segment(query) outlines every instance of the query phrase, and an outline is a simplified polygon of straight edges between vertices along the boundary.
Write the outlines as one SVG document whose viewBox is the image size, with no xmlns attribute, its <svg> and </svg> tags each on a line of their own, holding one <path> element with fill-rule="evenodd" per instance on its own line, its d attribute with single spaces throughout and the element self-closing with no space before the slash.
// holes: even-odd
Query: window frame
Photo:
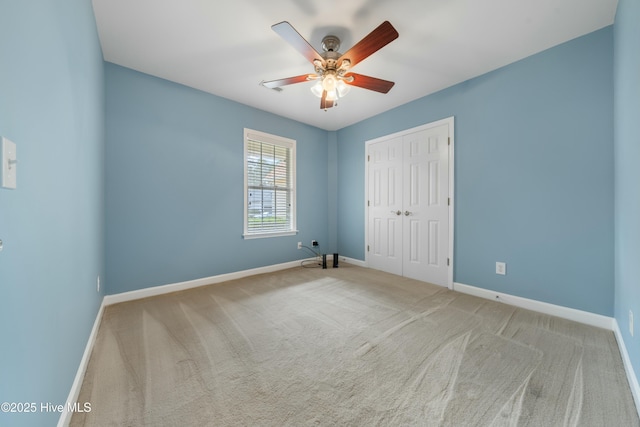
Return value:
<svg viewBox="0 0 640 427">
<path fill-rule="evenodd" d="M 298 231 L 296 227 L 297 218 L 296 209 L 296 140 L 246 128 L 244 128 L 243 168 L 244 184 L 244 214 L 243 221 L 244 225 L 243 238 L 248 239 L 264 238 L 297 235 Z M 283 147 L 289 150 L 289 160 L 288 176 L 290 203 L 289 211 L 290 219 L 288 230 L 283 230 L 269 231 L 264 229 L 257 231 L 249 231 L 249 205 L 248 146 L 250 141 L 255 142 Z"/>
</svg>

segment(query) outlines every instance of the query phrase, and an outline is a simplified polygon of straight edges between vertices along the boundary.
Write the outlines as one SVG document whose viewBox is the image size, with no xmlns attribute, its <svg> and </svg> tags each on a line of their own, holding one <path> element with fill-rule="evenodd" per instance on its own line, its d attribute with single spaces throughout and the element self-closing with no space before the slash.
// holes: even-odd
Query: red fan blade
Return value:
<svg viewBox="0 0 640 427">
<path fill-rule="evenodd" d="M 334 101 L 332 100 L 328 100 L 326 99 L 327 93 L 327 91 L 325 90 L 322 95 L 321 101 L 320 108 L 325 110 L 334 106 Z"/>
<path fill-rule="evenodd" d="M 385 21 L 339 58 L 337 62 L 339 66 L 343 59 L 349 59 L 351 63 L 350 66 L 352 67 L 400 36 L 393 26 L 387 21 Z"/>
<path fill-rule="evenodd" d="M 261 82 L 262 85 L 268 88 L 272 89 L 283 86 L 298 83 L 309 81 L 309 74 L 305 74 L 297 76 L 281 79 L 270 81 L 265 82 L 265 81 Z"/>
<path fill-rule="evenodd" d="M 273 25 L 271 28 L 290 44 L 312 63 L 316 60 L 320 60 L 324 64 L 325 62 L 321 55 L 297 32 L 289 22 L 285 21 Z"/>
<path fill-rule="evenodd" d="M 371 90 L 382 93 L 388 93 L 395 83 L 393 82 L 364 75 L 353 73 L 349 73 L 345 75 L 346 80 L 344 80 L 347 84 Z M 353 77 L 353 81 L 349 82 L 347 79 L 350 77 Z"/>
</svg>

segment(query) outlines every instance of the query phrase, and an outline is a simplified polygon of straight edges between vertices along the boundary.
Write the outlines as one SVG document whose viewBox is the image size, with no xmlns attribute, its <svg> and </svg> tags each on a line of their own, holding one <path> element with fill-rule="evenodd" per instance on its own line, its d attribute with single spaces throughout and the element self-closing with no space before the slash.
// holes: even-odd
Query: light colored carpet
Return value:
<svg viewBox="0 0 640 427">
<path fill-rule="evenodd" d="M 613 332 L 603 330 L 450 291 L 440 287 L 364 268 L 342 265 L 337 269 L 298 268 L 106 307 L 78 402 L 91 402 L 91 412 L 74 414 L 71 425 L 166 426 L 376 426 L 640 426 Z"/>
</svg>

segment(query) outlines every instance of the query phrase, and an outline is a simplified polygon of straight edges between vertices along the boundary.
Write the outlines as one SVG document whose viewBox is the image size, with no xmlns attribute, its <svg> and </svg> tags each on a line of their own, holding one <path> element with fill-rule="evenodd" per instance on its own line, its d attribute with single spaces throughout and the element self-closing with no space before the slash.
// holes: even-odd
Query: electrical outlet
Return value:
<svg viewBox="0 0 640 427">
<path fill-rule="evenodd" d="M 506 275 L 506 263 L 502 262 L 496 262 L 496 274 L 501 275 Z"/>
<path fill-rule="evenodd" d="M 629 310 L 629 331 L 631 336 L 633 337 L 634 335 L 634 322 L 633 311 L 631 310 Z"/>
<path fill-rule="evenodd" d="M 313 247 L 317 247 L 319 244 L 317 240 L 312 240 L 312 242 L 311 242 Z"/>
<path fill-rule="evenodd" d="M 97 284 L 96 286 L 98 294 L 100 291 L 100 277 L 98 274 L 97 279 Z"/>
<path fill-rule="evenodd" d="M 298 242 L 297 245 L 297 249 L 302 249 L 302 242 Z"/>
</svg>

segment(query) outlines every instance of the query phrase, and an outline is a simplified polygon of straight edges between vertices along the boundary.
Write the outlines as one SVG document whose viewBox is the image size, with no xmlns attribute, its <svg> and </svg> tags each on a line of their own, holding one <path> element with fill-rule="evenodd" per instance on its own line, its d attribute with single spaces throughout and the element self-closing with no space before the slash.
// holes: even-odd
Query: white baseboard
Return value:
<svg viewBox="0 0 640 427">
<path fill-rule="evenodd" d="M 502 293 L 454 282 L 453 290 L 463 293 L 468 294 L 487 299 L 501 302 L 522 308 L 554 316 L 609 330 L 613 330 L 613 318 L 597 314 L 552 304 L 525 298 Z"/>
<path fill-rule="evenodd" d="M 97 314 L 87 343 L 69 394 L 63 411 L 60 416 L 57 426 L 60 427 L 67 427 L 71 421 L 72 413 L 68 411 L 69 407 L 78 401 L 78 399 L 85 373 L 87 369 L 88 365 L 100 325 L 105 305 L 104 298 Z M 85 402 L 80 403 L 81 407 Z"/>
<path fill-rule="evenodd" d="M 242 278 L 254 275 L 273 272 L 300 266 L 301 262 L 306 260 L 298 260 L 289 262 L 262 267 L 208 277 L 181 282 L 157 286 L 111 295 L 104 296 L 105 305 L 109 305 L 129 301 L 170 293 L 223 282 Z"/>
<path fill-rule="evenodd" d="M 104 296 L 104 305 L 108 305 L 165 294 L 228 281 L 265 273 L 268 273 L 300 266 L 302 261 L 314 260 L 316 258 L 309 258 L 307 259 L 294 261 L 246 270 L 187 281 L 157 286 L 111 295 Z M 354 265 L 366 266 L 365 262 L 345 257 L 339 255 L 339 260 Z M 333 260 L 333 254 L 327 254 L 327 261 Z"/>
<path fill-rule="evenodd" d="M 620 351 L 625 370 L 639 417 L 640 417 L 640 386 L 637 377 L 630 360 L 617 320 L 614 317 L 613 324 L 613 329 Z"/>
<path fill-rule="evenodd" d="M 339 254 L 339 262 L 345 262 L 349 264 L 351 264 L 362 267 L 367 267 L 367 265 L 366 261 L 359 260 L 347 257 L 341 256 Z"/>
<path fill-rule="evenodd" d="M 338 254 L 339 262 L 339 263 L 342 262 L 354 265 L 361 267 L 367 267 L 367 265 L 366 261 L 364 261 L 348 257 L 343 256 Z M 328 268 L 331 268 L 331 266 L 333 258 L 333 254 L 329 253 L 325 255 L 327 255 L 327 260 Z"/>
</svg>

